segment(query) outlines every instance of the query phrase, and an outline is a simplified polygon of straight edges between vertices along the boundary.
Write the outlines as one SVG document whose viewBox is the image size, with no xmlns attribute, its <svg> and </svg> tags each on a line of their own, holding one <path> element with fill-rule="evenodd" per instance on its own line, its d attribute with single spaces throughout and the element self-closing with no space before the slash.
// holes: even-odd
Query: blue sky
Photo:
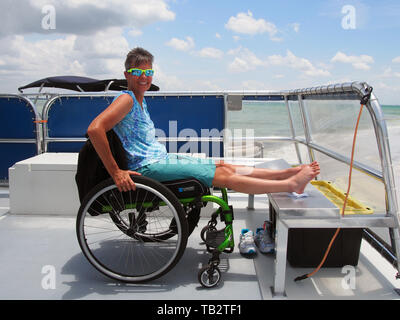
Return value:
<svg viewBox="0 0 400 320">
<path fill-rule="evenodd" d="M 72 74 L 98 78 L 122 77 L 124 59 L 128 50 L 136 46 L 141 46 L 154 53 L 156 74 L 153 81 L 164 90 L 172 91 L 183 90 L 197 91 L 210 90 L 283 90 L 350 81 L 366 81 L 372 85 L 380 101 L 385 104 L 400 104 L 400 45 L 399 41 L 400 21 L 400 2 L 392 0 L 376 1 L 326 0 L 322 1 L 308 0 L 304 2 L 289 0 L 274 1 L 262 0 L 243 1 L 235 0 L 150 0 L 146 1 L 104 0 L 3 0 L 0 5 L 0 19 L 6 27 L 0 33 L 0 74 L 3 79 L 0 92 L 15 92 L 17 87 L 47 76 Z M 55 9 L 55 29 L 43 29 L 42 22 L 48 12 L 42 10 L 47 4 Z M 343 20 L 351 24 L 351 29 L 344 27 Z"/>
</svg>

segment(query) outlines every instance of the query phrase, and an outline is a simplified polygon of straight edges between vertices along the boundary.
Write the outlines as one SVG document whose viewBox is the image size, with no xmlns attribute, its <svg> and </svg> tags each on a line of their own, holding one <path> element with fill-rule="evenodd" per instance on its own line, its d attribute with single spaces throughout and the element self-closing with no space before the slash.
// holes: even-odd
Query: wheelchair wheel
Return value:
<svg viewBox="0 0 400 320">
<path fill-rule="evenodd" d="M 207 288 L 211 288 L 217 286 L 221 279 L 221 272 L 218 267 L 214 266 L 210 266 L 208 265 L 206 266 L 201 268 L 198 273 L 198 280 L 203 287 Z"/>
<path fill-rule="evenodd" d="M 173 193 L 160 183 L 146 177 L 133 175 L 132 178 L 136 185 L 136 190 L 129 192 L 119 192 L 111 178 L 97 185 L 85 198 L 79 210 L 76 225 L 77 236 L 79 244 L 85 256 L 94 267 L 102 273 L 111 278 L 121 281 L 135 283 L 145 282 L 158 278 L 172 269 L 180 259 L 186 247 L 188 236 L 188 226 L 182 205 Z M 175 221 L 173 230 L 170 228 L 172 221 Z"/>
</svg>

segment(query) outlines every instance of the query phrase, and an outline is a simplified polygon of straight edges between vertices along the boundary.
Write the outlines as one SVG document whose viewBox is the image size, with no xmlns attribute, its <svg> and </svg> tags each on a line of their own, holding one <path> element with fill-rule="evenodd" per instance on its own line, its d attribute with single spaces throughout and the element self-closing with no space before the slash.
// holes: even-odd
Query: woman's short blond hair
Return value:
<svg viewBox="0 0 400 320">
<path fill-rule="evenodd" d="M 132 67 L 136 67 L 143 63 L 148 63 L 153 64 L 153 62 L 154 58 L 152 54 L 146 50 L 140 47 L 135 47 L 137 48 L 132 49 L 127 55 L 125 62 L 125 70 L 127 70 L 131 68 Z"/>
</svg>

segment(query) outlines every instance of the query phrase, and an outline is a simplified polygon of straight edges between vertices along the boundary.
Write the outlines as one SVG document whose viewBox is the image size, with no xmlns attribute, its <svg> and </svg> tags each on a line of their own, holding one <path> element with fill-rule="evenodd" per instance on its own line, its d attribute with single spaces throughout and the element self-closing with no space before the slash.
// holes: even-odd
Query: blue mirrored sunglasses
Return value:
<svg viewBox="0 0 400 320">
<path fill-rule="evenodd" d="M 141 76 L 144 72 L 146 76 L 153 76 L 154 74 L 154 70 L 152 69 L 147 69 L 145 70 L 137 68 L 132 68 L 126 71 L 129 73 L 130 73 L 135 76 Z"/>
</svg>

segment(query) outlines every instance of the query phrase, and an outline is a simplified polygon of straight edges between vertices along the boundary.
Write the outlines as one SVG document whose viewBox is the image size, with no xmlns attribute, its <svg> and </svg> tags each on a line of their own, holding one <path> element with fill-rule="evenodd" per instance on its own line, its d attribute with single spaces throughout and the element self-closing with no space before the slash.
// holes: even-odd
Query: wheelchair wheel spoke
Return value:
<svg viewBox="0 0 400 320">
<path fill-rule="evenodd" d="M 103 241 L 106 241 L 114 239 L 119 239 L 124 235 L 119 234 L 114 236 L 113 236 L 101 239 L 102 240 L 94 241 L 87 244 L 89 245 L 93 245 L 99 243 Z"/>
</svg>

